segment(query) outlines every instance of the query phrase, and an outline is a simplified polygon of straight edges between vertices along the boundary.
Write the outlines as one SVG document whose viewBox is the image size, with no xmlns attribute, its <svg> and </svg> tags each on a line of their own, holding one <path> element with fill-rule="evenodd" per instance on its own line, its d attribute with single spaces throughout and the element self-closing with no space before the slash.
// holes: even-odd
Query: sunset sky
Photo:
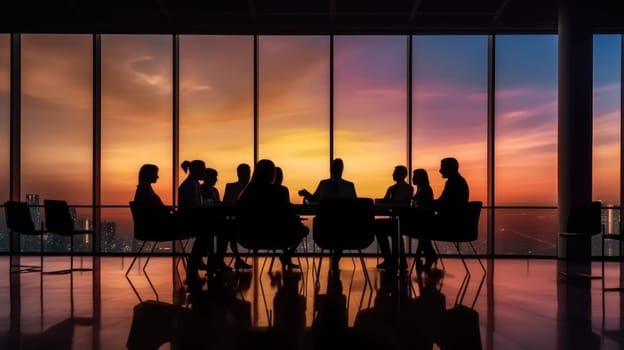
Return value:
<svg viewBox="0 0 624 350">
<path fill-rule="evenodd" d="M 75 204 L 89 204 L 91 199 L 92 113 L 92 56 L 90 35 L 22 35 L 22 194 L 39 193 L 42 198 L 63 198 Z M 155 188 L 165 202 L 172 203 L 172 172 L 179 171 L 181 181 L 185 175 L 172 161 L 172 43 L 170 35 L 102 35 L 102 204 L 126 204 L 133 196 L 141 163 L 154 163 L 160 167 L 160 178 Z M 354 182 L 359 196 L 382 197 L 390 183 L 393 166 L 407 163 L 407 36 L 335 36 L 334 46 L 334 155 L 345 160 L 344 177 Z M 470 183 L 472 200 L 486 200 L 487 148 L 487 36 L 413 36 L 413 168 L 427 168 L 436 196 L 441 192 L 443 181 L 438 172 L 440 158 L 454 155 L 460 162 L 460 171 Z M 557 35 L 499 35 L 496 40 L 496 205 L 557 205 Z M 284 184 L 290 188 L 292 202 L 302 202 L 295 192 L 303 187 L 313 191 L 319 180 L 329 175 L 329 94 L 330 44 L 328 36 L 259 36 L 259 108 L 258 157 L 269 158 L 284 169 Z M 220 172 L 217 187 L 222 191 L 227 182 L 235 181 L 236 164 L 253 162 L 253 36 L 180 36 L 180 160 L 201 159 Z M 597 35 L 594 41 L 594 196 L 607 204 L 619 203 L 620 35 Z M 8 146 L 9 35 L 0 35 L 0 136 Z M 8 198 L 8 147 L 2 147 L 0 154 L 0 197 Z"/>
</svg>

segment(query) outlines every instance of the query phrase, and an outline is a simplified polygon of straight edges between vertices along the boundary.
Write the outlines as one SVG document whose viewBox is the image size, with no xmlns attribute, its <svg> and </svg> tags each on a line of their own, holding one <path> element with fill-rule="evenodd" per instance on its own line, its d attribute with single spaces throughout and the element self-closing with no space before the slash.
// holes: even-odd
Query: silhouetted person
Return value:
<svg viewBox="0 0 624 350">
<path fill-rule="evenodd" d="M 466 207 L 469 199 L 469 190 L 467 182 L 459 173 L 459 162 L 454 158 L 448 157 L 441 160 L 439 171 L 442 177 L 447 179 L 443 190 L 439 198 L 433 202 L 433 208 L 435 212 L 431 225 L 433 225 L 431 232 L 448 227 L 450 223 L 453 223 Z M 436 262 L 438 257 L 432 247 L 426 246 L 427 238 L 427 234 L 428 228 L 424 228 L 422 238 L 419 238 L 419 243 L 422 241 L 421 249 L 425 255 L 425 262 L 423 267 L 427 270 L 431 269 L 432 264 Z"/>
<path fill-rule="evenodd" d="M 138 183 L 133 201 L 139 206 L 152 207 L 163 207 L 164 205 L 161 199 L 154 191 L 151 184 L 157 182 L 159 168 L 153 164 L 145 164 L 140 167 L 138 178 Z"/>
<path fill-rule="evenodd" d="M 397 237 L 397 228 L 395 219 L 376 219 L 376 237 L 384 261 L 377 265 L 378 268 L 387 269 L 393 269 L 397 267 L 397 251 L 400 255 L 400 267 L 403 268 L 407 267 L 407 263 L 402 238 Z M 413 190 L 412 186 L 405 181 L 409 170 L 404 166 L 400 165 L 395 167 L 392 176 L 395 183 L 388 188 L 383 200 L 399 204 L 409 205 L 412 198 Z M 393 243 L 393 248 L 391 251 L 388 239 L 389 237 Z"/>
<path fill-rule="evenodd" d="M 235 203 L 239 196 L 242 191 L 248 183 L 250 179 L 251 174 L 251 170 L 249 164 L 242 163 L 237 166 L 237 173 L 238 181 L 236 182 L 226 184 L 223 200 L 223 202 L 227 204 L 231 204 Z"/>
<path fill-rule="evenodd" d="M 418 209 L 416 213 L 420 213 L 413 219 L 420 221 L 420 227 L 430 228 L 430 224 L 428 224 L 432 219 L 434 198 L 433 191 L 430 185 L 428 174 L 425 169 L 420 168 L 414 170 L 412 180 L 417 189 L 412 199 L 412 206 Z M 437 258 L 431 240 L 424 237 L 418 239 L 418 244 L 416 250 L 416 259 L 417 267 L 422 268 L 430 268 L 433 263 Z M 424 264 L 420 258 L 422 254 L 426 260 Z"/>
<path fill-rule="evenodd" d="M 291 203 L 287 202 L 284 198 L 281 191 L 278 186 L 274 184 L 275 172 L 275 164 L 270 160 L 264 159 L 257 162 L 255 167 L 252 178 L 240 195 L 237 204 L 239 211 L 250 217 L 260 220 L 269 218 L 274 221 L 270 223 L 275 226 L 275 230 L 274 234 L 279 234 L 279 237 L 271 237 L 280 240 L 280 245 L 284 247 L 283 252 L 280 257 L 283 268 L 291 269 L 300 267 L 292 262 L 292 257 L 297 247 L 301 241 L 308 233 L 308 228 L 302 224 Z"/>
<path fill-rule="evenodd" d="M 287 202 L 290 202 L 290 199 L 289 190 L 286 186 L 282 185 L 283 179 L 283 172 L 281 168 L 280 167 L 276 167 L 275 178 L 274 182 L 280 189 L 283 195 Z"/>
<path fill-rule="evenodd" d="M 438 199 L 434 203 L 437 210 L 443 215 L 451 212 L 456 209 L 464 209 L 469 199 L 469 188 L 466 181 L 459 172 L 459 162 L 454 158 L 445 158 L 441 160 L 440 170 L 439 170 L 442 177 L 447 179 L 443 191 Z"/>
<path fill-rule="evenodd" d="M 229 268 L 223 261 L 227 241 L 223 236 L 222 227 L 210 227 L 216 223 L 207 222 L 205 208 L 207 208 L 202 197 L 201 189 L 199 181 L 205 177 L 205 163 L 200 160 L 193 160 L 192 162 L 184 161 L 181 165 L 182 169 L 189 174 L 187 177 L 180 185 L 178 189 L 178 199 L 179 211 L 190 230 L 197 233 L 191 252 L 187 266 L 187 277 L 197 277 L 197 273 L 198 269 L 206 269 L 212 272 L 216 272 L 222 270 L 228 270 Z M 212 239 L 212 235 L 217 236 L 217 253 L 208 250 L 209 244 L 209 239 Z M 202 262 L 202 258 L 205 252 L 208 252 L 208 266 Z"/>
<path fill-rule="evenodd" d="M 218 179 L 218 172 L 212 168 L 207 168 L 205 172 L 205 176 L 201 185 L 201 189 L 204 202 L 207 206 L 215 205 L 219 205 L 222 203 L 220 199 L 219 192 L 215 185 Z M 238 244 L 234 232 L 234 228 L 232 223 L 228 222 L 224 229 L 228 232 L 224 233 L 229 239 L 230 246 L 235 259 L 235 269 L 248 269 L 252 268 L 252 265 L 246 263 L 245 260 L 241 258 L 238 248 Z M 213 250 L 214 248 L 210 243 L 208 249 Z"/>
<path fill-rule="evenodd" d="M 344 166 L 342 159 L 337 158 L 332 161 L 330 169 L 330 179 L 325 179 L 320 181 L 314 193 L 310 193 L 306 188 L 301 190 L 297 193 L 304 198 L 304 201 L 311 203 L 315 203 L 322 199 L 329 198 L 357 198 L 355 187 L 353 183 L 342 178 Z M 342 251 L 337 250 L 332 253 L 332 269 L 338 269 Z"/>
<path fill-rule="evenodd" d="M 200 185 L 202 196 L 203 201 L 207 204 L 219 203 L 221 202 L 219 190 L 214 186 L 218 180 L 218 173 L 216 169 L 210 168 L 206 168 L 202 184 Z"/>
<path fill-rule="evenodd" d="M 152 188 L 151 184 L 156 183 L 158 178 L 158 167 L 153 164 L 145 164 L 140 167 L 138 178 L 138 183 L 134 198 L 135 205 L 140 208 L 149 208 L 155 214 L 149 219 L 155 222 L 153 226 L 163 228 L 157 232 L 175 232 L 180 230 L 180 223 L 179 218 L 175 210 L 171 206 L 166 206 Z"/>
</svg>

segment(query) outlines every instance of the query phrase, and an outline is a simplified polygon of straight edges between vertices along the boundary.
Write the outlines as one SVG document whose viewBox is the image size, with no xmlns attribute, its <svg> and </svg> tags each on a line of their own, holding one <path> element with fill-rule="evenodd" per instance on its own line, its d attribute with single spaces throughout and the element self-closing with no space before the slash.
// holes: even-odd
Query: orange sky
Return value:
<svg viewBox="0 0 624 350">
<path fill-rule="evenodd" d="M 22 193 L 39 193 L 44 197 L 66 198 L 71 202 L 89 204 L 91 183 L 91 37 L 75 35 L 24 35 L 22 41 Z M 102 40 L 102 198 L 104 204 L 126 204 L 133 196 L 139 166 L 147 162 L 160 166 L 160 178 L 155 187 L 165 202 L 172 203 L 172 171 L 182 171 L 172 164 L 171 40 L 169 36 L 104 36 Z M 345 177 L 355 182 L 359 196 L 381 197 L 390 184 L 393 166 L 407 163 L 405 37 L 337 37 L 335 49 L 335 155 L 345 160 Z M 292 201 L 299 202 L 296 191 L 301 188 L 313 190 L 320 179 L 328 176 L 329 152 L 329 43 L 327 37 L 260 37 L 258 155 L 272 159 L 284 169 L 285 185 L 290 188 Z M 250 36 L 182 36 L 180 44 L 180 160 L 202 159 L 220 172 L 217 187 L 222 191 L 226 182 L 234 181 L 236 164 L 253 162 L 253 42 Z M 486 38 L 475 38 L 474 47 L 445 44 L 444 50 L 456 49 L 453 60 L 439 59 L 437 48 L 426 50 L 428 43 L 415 38 L 413 166 L 427 169 L 437 196 L 444 183 L 437 171 L 441 157 L 454 156 L 460 160 L 460 170 L 471 185 L 471 199 L 486 200 L 486 99 L 485 52 L 481 52 Z M 556 205 L 556 95 L 550 85 L 531 85 L 510 76 L 508 83 L 497 88 L 496 191 L 498 205 Z M 595 126 L 595 196 L 609 204 L 619 202 L 614 186 L 619 180 L 619 109 L 597 110 Z M 0 88 L 2 92 L 0 129 L 6 136 L 8 128 L 8 36 L 0 36 Z M 610 95 L 620 91 L 607 88 L 594 90 L 597 96 Z M 8 152 L 2 151 L 0 165 L 7 164 Z M 529 61 L 526 68 L 513 61 L 519 71 L 531 69 Z M 7 178 L 7 166 L 1 167 L 0 177 Z"/>
</svg>

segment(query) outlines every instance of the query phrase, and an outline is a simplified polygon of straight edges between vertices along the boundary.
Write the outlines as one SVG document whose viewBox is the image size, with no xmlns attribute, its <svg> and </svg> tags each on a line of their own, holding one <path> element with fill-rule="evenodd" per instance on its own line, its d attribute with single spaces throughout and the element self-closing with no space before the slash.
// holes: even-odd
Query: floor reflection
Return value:
<svg viewBox="0 0 624 350">
<path fill-rule="evenodd" d="M 135 294 L 124 274 L 131 259 L 118 257 L 102 258 L 96 273 L 77 272 L 72 275 L 10 274 L 8 257 L 0 257 L 0 306 L 0 349 L 248 349 L 252 348 L 293 349 L 355 348 L 368 349 L 623 349 L 623 306 L 620 293 L 603 293 L 600 280 L 564 280 L 558 278 L 555 260 L 498 260 L 488 262 L 488 277 L 482 289 L 477 277 L 479 270 L 476 262 L 468 260 L 469 270 L 474 272 L 463 299 L 464 268 L 457 259 L 445 258 L 445 269 L 428 274 L 395 275 L 376 271 L 376 258 L 367 258 L 366 263 L 372 284 L 368 284 L 359 265 L 345 258 L 338 273 L 322 270 L 317 279 L 312 259 L 302 260 L 302 271 L 281 271 L 278 262 L 271 272 L 228 273 L 186 282 L 182 265 L 169 257 L 154 258 L 143 272 L 143 261 L 127 275 L 143 302 Z M 604 273 L 610 282 L 618 282 L 620 265 L 612 262 Z M 48 257 L 45 266 L 66 265 L 66 257 Z M 253 266 L 261 266 L 265 257 L 259 257 Z M 600 271 L 600 263 L 594 263 L 595 272 Z M 85 258 L 84 264 L 91 264 L 91 258 Z"/>
</svg>

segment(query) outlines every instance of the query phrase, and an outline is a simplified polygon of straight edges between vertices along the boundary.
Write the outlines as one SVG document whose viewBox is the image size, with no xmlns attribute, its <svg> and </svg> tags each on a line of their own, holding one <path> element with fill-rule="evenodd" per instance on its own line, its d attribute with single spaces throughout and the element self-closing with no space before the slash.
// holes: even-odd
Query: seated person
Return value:
<svg viewBox="0 0 624 350">
<path fill-rule="evenodd" d="M 252 231 L 256 227 L 264 225 L 270 226 L 272 230 L 263 232 L 265 234 L 272 234 L 273 236 L 256 237 L 250 236 L 251 232 L 244 231 L 250 240 L 272 240 L 279 246 L 283 247 L 283 252 L 280 257 L 283 268 L 288 269 L 300 268 L 292 262 L 292 257 L 297 247 L 308 232 L 308 228 L 302 224 L 291 203 L 287 202 L 278 186 L 274 185 L 275 167 L 273 162 L 267 159 L 262 159 L 256 165 L 251 180 L 240 195 L 237 204 L 238 211 L 237 219 L 243 217 L 242 229 Z"/>
<path fill-rule="evenodd" d="M 376 237 L 384 261 L 377 265 L 378 268 L 387 269 L 396 268 L 398 256 L 396 255 L 399 250 L 401 262 L 401 267 L 407 267 L 407 261 L 405 255 L 402 239 L 397 239 L 397 228 L 395 219 L 376 219 Z M 409 170 L 404 166 L 400 165 L 395 167 L 392 176 L 395 183 L 388 188 L 383 200 L 399 203 L 409 204 L 413 193 L 413 188 L 405 180 Z M 387 238 L 391 238 L 393 243 L 393 248 L 392 252 Z"/>
<path fill-rule="evenodd" d="M 156 194 L 151 185 L 157 181 L 159 168 L 153 164 L 145 164 L 140 167 L 138 178 L 138 183 L 134 198 L 134 203 L 138 208 L 149 209 L 154 215 L 150 215 L 150 220 L 154 227 L 159 229 L 154 231 L 163 233 L 180 231 L 178 218 L 177 214 L 173 208 L 165 205 L 162 201 L 160 197 Z"/>
<path fill-rule="evenodd" d="M 298 194 L 303 197 L 305 203 L 315 203 L 324 198 L 357 198 L 354 183 L 342 178 L 344 166 L 342 159 L 337 158 L 332 161 L 330 171 L 330 179 L 325 179 L 320 181 L 314 193 L 311 193 L 305 189 L 300 190 Z M 343 252 L 337 250 L 332 253 L 332 269 L 337 270 L 339 267 L 339 261 Z"/>
<path fill-rule="evenodd" d="M 181 166 L 185 172 L 188 172 L 188 176 L 180 185 L 178 189 L 179 212 L 188 228 L 190 230 L 198 234 L 193 244 L 187 267 L 187 275 L 190 277 L 196 277 L 198 269 L 206 269 L 212 272 L 216 272 L 226 270 L 230 270 L 229 266 L 223 261 L 228 241 L 224 235 L 223 228 L 214 226 L 221 226 L 221 223 L 208 222 L 206 219 L 206 206 L 203 200 L 199 181 L 205 177 L 205 163 L 200 160 L 193 160 L 192 162 L 184 161 Z M 213 236 L 217 236 L 217 249 L 216 253 L 208 250 L 209 242 Z M 208 265 L 203 263 L 202 258 L 207 252 L 208 256 Z"/>
<path fill-rule="evenodd" d="M 202 193 L 202 198 L 205 204 L 209 206 L 222 204 L 221 203 L 219 192 L 215 185 L 218 179 L 218 172 L 212 168 L 207 168 L 205 171 L 205 175 L 203 182 L 200 186 Z M 249 269 L 253 266 L 247 263 L 242 259 L 238 250 L 238 245 L 235 234 L 228 234 L 230 246 L 235 259 L 235 263 L 234 265 L 236 269 Z M 232 232 L 231 225 L 227 225 L 226 230 Z M 212 251 L 214 248 L 210 243 L 208 248 Z"/>
<path fill-rule="evenodd" d="M 419 211 L 422 217 L 414 219 L 414 231 L 419 240 L 419 244 L 418 253 L 422 252 L 425 257 L 425 261 L 422 267 L 429 270 L 438 258 L 431 244 L 431 240 L 436 238 L 434 236 L 436 231 L 443 230 L 456 222 L 457 215 L 466 208 L 469 196 L 469 189 L 466 180 L 462 177 L 458 171 L 459 165 L 457 159 L 448 157 L 441 160 L 440 167 L 440 173 L 442 177 L 447 179 L 443 190 L 439 198 L 433 201 L 431 208 L 420 200 L 416 203 L 420 206 L 425 206 L 425 210 Z"/>
<path fill-rule="evenodd" d="M 229 204 L 233 204 L 237 201 L 240 194 L 245 187 L 248 183 L 250 179 L 251 174 L 251 170 L 249 165 L 244 163 L 240 163 L 236 168 L 238 181 L 236 182 L 226 184 L 223 200 L 223 203 Z"/>
</svg>

